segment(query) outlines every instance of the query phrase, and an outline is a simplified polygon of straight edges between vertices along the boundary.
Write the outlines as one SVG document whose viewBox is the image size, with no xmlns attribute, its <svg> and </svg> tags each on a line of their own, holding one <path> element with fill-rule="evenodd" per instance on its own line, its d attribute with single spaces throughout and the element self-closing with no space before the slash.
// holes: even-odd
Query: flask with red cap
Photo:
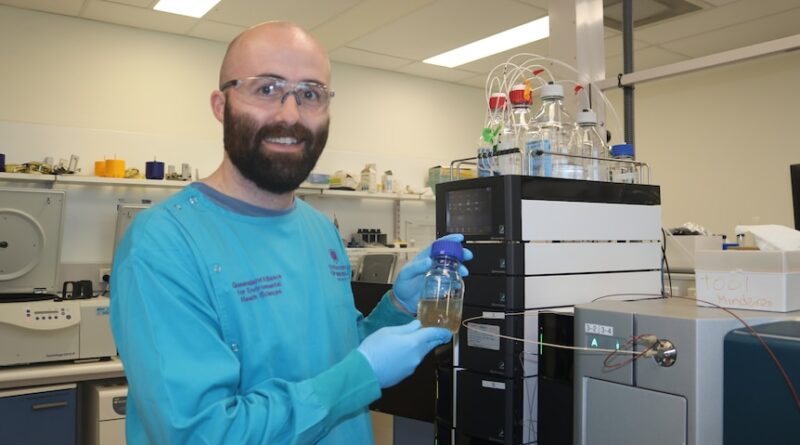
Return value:
<svg viewBox="0 0 800 445">
<path fill-rule="evenodd" d="M 478 141 L 478 151 L 477 155 L 478 163 L 478 176 L 482 177 L 494 175 L 496 170 L 494 159 L 494 155 L 496 151 L 504 149 L 502 146 L 501 134 L 505 125 L 506 95 L 503 93 L 495 93 L 490 96 L 488 106 L 488 114 L 482 134 Z"/>
</svg>

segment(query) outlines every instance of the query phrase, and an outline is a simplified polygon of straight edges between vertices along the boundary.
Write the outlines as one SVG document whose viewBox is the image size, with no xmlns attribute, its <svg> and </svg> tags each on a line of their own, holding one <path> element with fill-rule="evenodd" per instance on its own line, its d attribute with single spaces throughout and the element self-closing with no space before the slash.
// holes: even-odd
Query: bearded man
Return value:
<svg viewBox="0 0 800 445">
<path fill-rule="evenodd" d="M 392 288 L 367 318 L 355 309 L 350 283 L 350 266 L 338 232 L 327 218 L 294 196 L 294 192 L 313 168 L 328 140 L 331 64 L 321 44 L 308 33 L 291 23 L 271 22 L 252 27 L 232 41 L 221 64 L 219 88 L 211 94 L 211 109 L 224 128 L 224 158 L 216 172 L 137 216 L 115 252 L 111 281 L 111 325 L 129 385 L 126 431 L 128 444 L 373 444 L 368 405 L 381 396 L 381 390 L 405 379 L 432 348 L 451 339 L 449 331 L 439 328 L 423 328 L 413 319 L 421 292 L 423 275 L 432 263 L 426 250 L 402 269 Z"/>
</svg>

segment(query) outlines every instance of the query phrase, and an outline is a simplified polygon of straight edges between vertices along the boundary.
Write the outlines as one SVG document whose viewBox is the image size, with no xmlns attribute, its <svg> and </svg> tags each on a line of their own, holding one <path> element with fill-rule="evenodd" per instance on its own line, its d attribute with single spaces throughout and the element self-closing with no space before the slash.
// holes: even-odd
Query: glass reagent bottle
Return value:
<svg viewBox="0 0 800 445">
<path fill-rule="evenodd" d="M 635 165 L 628 162 L 615 162 L 611 169 L 611 182 L 635 184 L 639 182 L 639 178 L 638 171 Z M 632 144 L 618 144 L 611 147 L 611 155 L 613 159 L 624 161 L 634 161 L 634 148 Z"/>
<path fill-rule="evenodd" d="M 423 292 L 418 305 L 417 316 L 423 327 L 440 327 L 448 329 L 455 335 L 460 327 L 461 321 L 464 286 L 463 280 L 459 272 L 459 268 L 463 259 L 463 250 L 460 242 L 449 240 L 438 240 L 433 243 L 431 250 L 432 268 L 425 274 Z"/>
</svg>

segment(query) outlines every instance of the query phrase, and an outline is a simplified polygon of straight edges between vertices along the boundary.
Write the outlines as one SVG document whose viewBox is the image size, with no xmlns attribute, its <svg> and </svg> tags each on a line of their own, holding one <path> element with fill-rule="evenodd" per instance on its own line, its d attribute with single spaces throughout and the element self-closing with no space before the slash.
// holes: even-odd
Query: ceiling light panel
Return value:
<svg viewBox="0 0 800 445">
<path fill-rule="evenodd" d="M 198 18 L 202 17 L 217 4 L 221 0 L 194 0 L 190 1 L 182 0 L 161 0 L 154 6 L 153 10 L 164 12 Z"/>
<path fill-rule="evenodd" d="M 424 63 L 432 64 L 451 68 L 511 49 L 549 37 L 549 17 L 545 16 L 530 22 L 468 44 L 424 60 Z"/>
<path fill-rule="evenodd" d="M 546 15 L 546 11 L 514 0 L 438 0 L 347 44 L 348 47 L 420 61 L 433 55 L 444 52 Z"/>
</svg>

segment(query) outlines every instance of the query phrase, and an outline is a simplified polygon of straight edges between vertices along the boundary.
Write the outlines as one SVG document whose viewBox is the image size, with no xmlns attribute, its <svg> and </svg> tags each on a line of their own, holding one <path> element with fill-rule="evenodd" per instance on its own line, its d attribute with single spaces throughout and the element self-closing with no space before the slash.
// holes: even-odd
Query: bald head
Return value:
<svg viewBox="0 0 800 445">
<path fill-rule="evenodd" d="M 312 80 L 328 85 L 330 81 L 330 62 L 325 50 L 318 40 L 306 31 L 292 22 L 264 22 L 252 27 L 240 34 L 229 44 L 220 70 L 219 83 L 221 85 L 233 79 L 269 74 L 285 78 L 292 81 Z"/>
</svg>

